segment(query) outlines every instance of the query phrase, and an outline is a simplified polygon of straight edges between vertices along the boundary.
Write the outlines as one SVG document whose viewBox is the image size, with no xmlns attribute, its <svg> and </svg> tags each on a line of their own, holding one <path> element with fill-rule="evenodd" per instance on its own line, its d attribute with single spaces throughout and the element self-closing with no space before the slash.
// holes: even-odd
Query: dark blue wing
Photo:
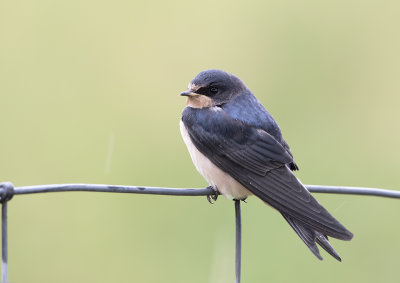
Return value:
<svg viewBox="0 0 400 283">
<path fill-rule="evenodd" d="M 287 154 L 288 154 L 293 158 L 288 145 L 283 138 L 279 127 L 272 116 L 264 107 L 253 94 L 249 91 L 248 93 L 236 97 L 229 103 L 222 105 L 221 108 L 225 111 L 227 115 L 236 120 L 241 121 L 248 126 L 253 127 L 257 129 L 263 130 L 271 136 L 285 149 Z M 291 170 L 297 170 L 299 169 L 296 163 L 292 160 L 288 165 Z"/>
<path fill-rule="evenodd" d="M 229 174 L 254 194 L 281 212 L 326 235 L 345 240 L 351 239 L 353 235 L 325 210 L 310 194 L 287 167 L 293 160 L 292 156 L 284 146 L 263 129 L 252 126 L 242 120 L 232 118 L 224 109 L 217 107 L 198 109 L 187 107 L 182 114 L 182 120 L 195 147 L 217 166 Z"/>
<path fill-rule="evenodd" d="M 189 107 L 184 110 L 182 118 L 192 140 L 196 146 L 201 148 L 201 152 L 205 151 L 210 155 L 218 155 L 230 160 L 230 161 L 241 165 L 250 171 L 260 175 L 265 175 L 268 171 L 286 164 L 293 162 L 293 157 L 274 137 L 262 129 L 249 126 L 244 122 L 230 117 L 222 108 L 214 107 L 213 110 L 199 109 L 194 109 Z"/>
</svg>

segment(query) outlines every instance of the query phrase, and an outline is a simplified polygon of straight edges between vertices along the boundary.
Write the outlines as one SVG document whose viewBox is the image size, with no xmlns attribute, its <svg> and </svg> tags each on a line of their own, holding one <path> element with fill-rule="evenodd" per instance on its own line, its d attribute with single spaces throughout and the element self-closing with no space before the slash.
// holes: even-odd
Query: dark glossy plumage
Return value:
<svg viewBox="0 0 400 283">
<path fill-rule="evenodd" d="M 182 114 L 182 120 L 191 140 L 198 150 L 208 158 L 218 167 L 230 175 L 255 195 L 279 211 L 299 236 L 315 255 L 321 259 L 316 243 L 337 259 L 341 259 L 327 241 L 326 235 L 343 240 L 349 240 L 354 236 L 349 231 L 322 207 L 293 174 L 291 170 L 298 170 L 288 145 L 284 140 L 279 127 L 273 118 L 265 109 L 257 99 L 244 85 L 240 80 L 232 79 L 232 75 L 213 69 L 209 74 L 205 74 L 193 80 L 197 84 L 206 85 L 211 82 L 217 85 L 221 79 L 228 88 L 219 98 L 220 103 L 208 108 L 196 108 L 186 107 Z M 212 79 L 217 74 L 216 78 Z"/>
</svg>

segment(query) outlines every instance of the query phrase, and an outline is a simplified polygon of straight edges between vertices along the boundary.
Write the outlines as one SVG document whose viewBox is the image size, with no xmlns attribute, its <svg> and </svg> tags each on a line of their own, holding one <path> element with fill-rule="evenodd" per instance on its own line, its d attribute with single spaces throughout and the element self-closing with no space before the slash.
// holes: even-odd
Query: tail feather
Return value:
<svg viewBox="0 0 400 283">
<path fill-rule="evenodd" d="M 330 243 L 329 244 L 328 238 L 327 236 L 322 234 L 322 233 L 316 231 L 316 242 L 327 252 L 336 259 L 341 262 L 341 259 L 337 252 L 334 249 Z"/>
<path fill-rule="evenodd" d="M 317 243 L 326 251 L 332 256 L 339 261 L 341 261 L 340 257 L 330 244 L 326 236 L 319 232 L 311 228 L 306 226 L 301 222 L 284 213 L 281 213 L 282 215 L 289 224 L 316 257 L 321 260 L 323 259 L 320 254 L 318 248 L 316 244 Z"/>
</svg>

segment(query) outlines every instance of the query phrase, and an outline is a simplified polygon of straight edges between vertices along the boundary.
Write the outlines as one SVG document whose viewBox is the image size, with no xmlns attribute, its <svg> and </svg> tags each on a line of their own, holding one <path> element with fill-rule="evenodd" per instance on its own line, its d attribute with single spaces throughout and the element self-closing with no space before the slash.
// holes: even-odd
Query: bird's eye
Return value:
<svg viewBox="0 0 400 283">
<path fill-rule="evenodd" d="M 216 87 L 210 87 L 210 89 L 209 89 L 211 93 L 216 94 L 218 92 L 218 88 Z"/>
</svg>

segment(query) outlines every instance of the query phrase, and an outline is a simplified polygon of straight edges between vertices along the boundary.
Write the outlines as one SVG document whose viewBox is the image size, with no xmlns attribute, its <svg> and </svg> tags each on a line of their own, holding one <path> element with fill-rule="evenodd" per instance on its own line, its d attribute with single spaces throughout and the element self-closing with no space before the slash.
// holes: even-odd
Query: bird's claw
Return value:
<svg viewBox="0 0 400 283">
<path fill-rule="evenodd" d="M 218 191 L 211 186 L 209 187 L 207 187 L 213 189 L 214 193 L 215 194 L 207 195 L 206 197 L 208 201 L 210 204 L 214 204 L 214 203 L 218 198 Z"/>
</svg>

